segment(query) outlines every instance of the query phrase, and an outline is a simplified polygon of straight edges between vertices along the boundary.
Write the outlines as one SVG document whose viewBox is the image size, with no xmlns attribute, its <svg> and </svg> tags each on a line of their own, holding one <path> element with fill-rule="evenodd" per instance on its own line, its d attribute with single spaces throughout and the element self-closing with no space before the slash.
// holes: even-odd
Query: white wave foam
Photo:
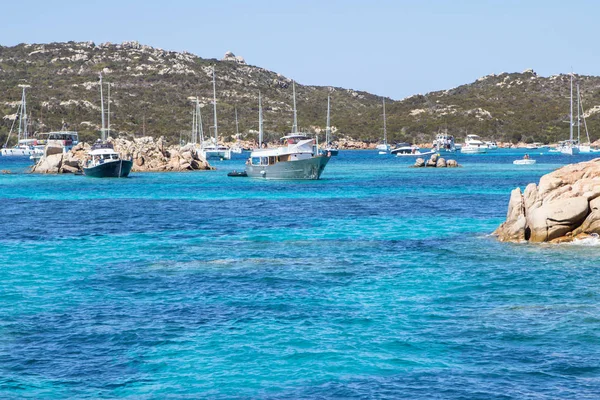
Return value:
<svg viewBox="0 0 600 400">
<path fill-rule="evenodd" d="M 600 246 L 600 236 L 596 233 L 592 233 L 589 237 L 582 239 L 574 239 L 570 244 L 569 242 L 570 245 L 583 246 Z"/>
</svg>

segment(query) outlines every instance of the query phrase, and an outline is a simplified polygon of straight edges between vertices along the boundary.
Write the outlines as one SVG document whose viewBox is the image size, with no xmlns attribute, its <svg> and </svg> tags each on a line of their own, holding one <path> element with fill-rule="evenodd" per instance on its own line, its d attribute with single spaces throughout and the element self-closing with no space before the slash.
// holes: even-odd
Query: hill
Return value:
<svg viewBox="0 0 600 400">
<path fill-rule="evenodd" d="M 102 71 L 105 82 L 112 83 L 111 125 L 116 134 L 123 136 L 136 136 L 145 133 L 156 137 L 165 136 L 173 142 L 190 133 L 192 106 L 190 97 L 197 96 L 201 99 L 205 132 L 212 123 L 212 66 L 216 69 L 219 131 L 222 137 L 235 134 L 234 107 L 237 108 L 241 132 L 251 139 L 258 125 L 258 90 L 262 92 L 265 115 L 265 129 L 272 140 L 289 131 L 292 123 L 292 94 L 291 79 L 262 68 L 245 64 L 242 58 L 230 54 L 224 60 L 204 59 L 189 53 L 166 51 L 134 42 L 95 44 L 91 42 L 70 42 L 66 43 L 28 44 L 0 48 L 0 142 L 4 142 L 17 109 L 20 96 L 19 84 L 28 83 L 28 104 L 34 131 L 60 130 L 63 121 L 72 129 L 78 130 L 83 139 L 94 140 L 100 125 L 98 74 Z M 548 142 L 566 138 L 568 134 L 569 92 L 569 75 L 541 77 L 530 70 L 521 73 L 505 73 L 483 77 L 474 82 L 452 89 L 413 96 L 397 101 L 386 99 L 389 141 L 430 141 L 438 130 L 446 128 L 460 138 L 468 132 L 499 140 Z M 327 93 L 332 95 L 332 124 L 337 130 L 336 135 L 367 141 L 378 141 L 382 136 L 381 97 L 369 93 L 347 89 L 296 84 L 299 128 L 313 132 L 324 129 Z M 600 126 L 600 77 L 576 76 L 580 84 L 589 129 L 593 140 L 597 139 Z"/>
</svg>

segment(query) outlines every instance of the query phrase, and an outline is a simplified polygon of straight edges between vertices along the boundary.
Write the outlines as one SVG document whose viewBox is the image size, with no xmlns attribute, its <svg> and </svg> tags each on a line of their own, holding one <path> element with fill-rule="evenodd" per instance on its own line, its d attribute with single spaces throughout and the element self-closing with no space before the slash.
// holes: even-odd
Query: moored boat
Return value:
<svg viewBox="0 0 600 400">
<path fill-rule="evenodd" d="M 315 140 L 304 134 L 297 133 L 297 122 L 295 102 L 295 83 L 293 83 L 294 97 L 294 123 L 292 129 L 292 133 L 281 138 L 281 146 L 269 149 L 263 141 L 263 122 L 261 97 L 259 91 L 259 133 L 258 148 L 254 149 L 246 163 L 245 171 L 248 177 L 272 180 L 314 180 L 319 179 L 331 157 L 327 154 L 322 154 L 319 150 Z"/>
<path fill-rule="evenodd" d="M 461 153 L 466 154 L 478 154 L 487 153 L 488 147 L 481 139 L 478 135 L 471 134 L 466 137 L 464 145 L 460 148 Z"/>
<path fill-rule="evenodd" d="M 0 155 L 4 157 L 28 157 L 37 153 L 41 154 L 43 147 L 36 138 L 30 138 L 28 134 L 28 120 L 26 94 L 26 88 L 31 87 L 28 85 L 19 85 L 22 89 L 22 94 L 21 103 L 18 108 L 17 112 L 17 116 L 13 122 L 5 143 L 2 149 L 0 149 Z M 18 120 L 17 144 L 13 147 L 8 147 L 8 143 L 15 125 L 16 119 Z"/>
<path fill-rule="evenodd" d="M 105 136 L 107 135 L 105 127 L 104 109 L 103 90 L 102 75 L 100 75 L 100 87 L 101 107 L 102 119 L 101 138 L 92 147 L 84 164 L 83 171 L 84 175 L 91 177 L 102 178 L 117 177 L 115 178 L 127 177 L 132 169 L 133 161 L 129 160 L 123 159 L 119 153 L 114 150 L 113 144 L 107 141 Z M 108 106 L 110 111 L 110 85 L 108 85 L 109 94 Z M 110 131 L 110 118 L 107 131 Z"/>
<path fill-rule="evenodd" d="M 376 145 L 376 150 L 379 150 L 378 154 L 383 155 L 388 154 L 390 150 L 390 146 L 387 141 L 387 131 L 386 122 L 385 103 L 385 99 L 384 97 L 382 101 L 383 105 L 383 132 L 384 130 L 383 142 Z"/>
<path fill-rule="evenodd" d="M 115 151 L 111 143 L 100 141 L 93 145 L 89 153 L 89 158 L 84 165 L 83 171 L 85 175 L 91 177 L 104 178 L 113 177 L 115 178 L 128 177 L 129 174 L 133 165 L 133 161 L 123 159 L 118 152 Z"/>
</svg>

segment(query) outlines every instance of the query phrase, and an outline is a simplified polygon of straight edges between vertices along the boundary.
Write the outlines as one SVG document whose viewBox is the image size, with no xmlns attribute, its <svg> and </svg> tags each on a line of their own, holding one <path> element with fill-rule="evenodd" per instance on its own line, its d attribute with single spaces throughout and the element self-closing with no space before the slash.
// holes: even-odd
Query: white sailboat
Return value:
<svg viewBox="0 0 600 400">
<path fill-rule="evenodd" d="M 581 100 L 581 96 L 579 88 L 579 84 L 577 84 L 578 114 L 578 131 L 579 153 L 596 153 L 600 152 L 600 150 L 592 148 L 591 145 L 589 133 L 585 117 L 585 113 L 583 107 L 583 103 Z M 581 119 L 583 119 L 583 123 L 587 138 L 587 142 L 584 144 L 581 143 L 580 138 L 580 133 Z M 581 111 L 581 116 L 579 115 Z"/>
<path fill-rule="evenodd" d="M 234 108 L 235 112 L 235 116 L 236 134 L 236 144 L 231 148 L 231 152 L 236 154 L 240 154 L 243 152 L 243 148 L 241 147 L 240 140 L 239 128 L 237 111 L 237 107 Z"/>
<path fill-rule="evenodd" d="M 216 90 L 215 69 L 213 65 L 213 94 L 214 130 L 214 137 L 210 138 L 211 139 L 203 142 L 201 151 L 205 159 L 215 159 L 227 160 L 231 159 L 231 150 L 227 147 L 223 145 L 219 145 L 218 138 L 217 104 L 216 97 Z"/>
<path fill-rule="evenodd" d="M 327 111 L 326 131 L 325 146 L 324 151 L 325 153 L 330 155 L 331 156 L 337 156 L 339 152 L 339 149 L 338 149 L 332 145 L 331 129 L 330 122 L 330 97 L 328 94 Z"/>
<path fill-rule="evenodd" d="M 387 132 L 386 123 L 385 102 L 385 98 L 383 98 L 383 125 L 384 135 L 383 142 L 377 145 L 375 149 L 379 150 L 379 154 L 383 155 L 384 154 L 388 154 L 390 150 L 390 146 L 387 142 Z"/>
<path fill-rule="evenodd" d="M 570 135 L 569 140 L 559 142 L 559 144 L 557 147 L 557 151 L 563 154 L 568 155 L 574 155 L 579 153 L 579 143 L 576 139 L 575 141 L 573 135 L 574 134 L 573 129 L 574 124 L 573 121 L 573 74 L 571 74 L 570 85 Z"/>
<path fill-rule="evenodd" d="M 17 137 L 17 144 L 13 147 L 8 148 L 8 142 L 13 131 L 16 120 L 14 120 L 4 145 L 0 151 L 0 155 L 8 157 L 28 157 L 38 153 L 43 153 L 43 146 L 39 146 L 36 138 L 29 138 L 28 131 L 28 121 L 26 95 L 26 88 L 31 87 L 28 85 L 19 85 L 22 89 L 22 96 L 21 103 L 17 111 L 19 123 Z"/>
</svg>

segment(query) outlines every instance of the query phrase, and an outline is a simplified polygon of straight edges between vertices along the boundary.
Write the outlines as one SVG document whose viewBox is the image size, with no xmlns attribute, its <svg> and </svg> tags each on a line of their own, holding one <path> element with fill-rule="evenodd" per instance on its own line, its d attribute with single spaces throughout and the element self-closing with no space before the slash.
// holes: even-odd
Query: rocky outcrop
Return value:
<svg viewBox="0 0 600 400">
<path fill-rule="evenodd" d="M 235 56 L 231 51 L 227 51 L 221 61 L 230 61 L 245 65 L 246 63 L 244 58 L 240 56 Z"/>
<path fill-rule="evenodd" d="M 124 139 L 109 139 L 113 144 L 115 150 L 120 153 L 122 157 L 133 160 L 132 172 L 152 172 L 175 171 L 208 170 L 213 169 L 205 159 L 201 158 L 195 148 L 191 145 L 183 146 L 168 146 L 162 137 L 155 141 L 152 137 L 142 137 L 132 141 Z M 79 143 L 67 153 L 48 151 L 32 169 L 33 173 L 76 173 L 81 172 L 88 153 L 90 149 L 90 145 L 86 143 Z"/>
<path fill-rule="evenodd" d="M 570 241 L 577 237 L 585 236 L 591 234 L 600 234 L 600 157 L 593 160 L 576 164 L 568 165 L 542 177 L 538 185 L 533 183 L 528 185 L 522 193 L 520 188 L 514 189 L 511 193 L 506 220 L 493 232 L 499 240 L 513 242 L 561 242 Z"/>
<path fill-rule="evenodd" d="M 415 162 L 414 167 L 427 167 L 444 168 L 449 167 L 447 168 L 459 167 L 460 165 L 454 160 L 446 160 L 445 158 L 441 157 L 437 153 L 432 155 L 428 161 L 426 161 L 422 158 L 417 158 Z"/>
</svg>

